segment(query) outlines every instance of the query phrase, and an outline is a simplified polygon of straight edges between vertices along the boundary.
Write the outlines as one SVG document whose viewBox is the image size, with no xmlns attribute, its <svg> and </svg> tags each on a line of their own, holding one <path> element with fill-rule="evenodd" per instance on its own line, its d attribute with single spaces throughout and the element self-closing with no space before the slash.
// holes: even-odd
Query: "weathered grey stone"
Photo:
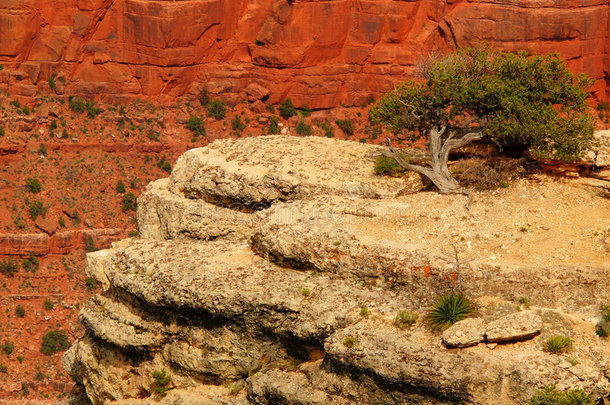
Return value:
<svg viewBox="0 0 610 405">
<path fill-rule="evenodd" d="M 476 345 L 485 341 L 485 330 L 483 318 L 468 318 L 459 322 L 458 322 L 443 332 L 441 338 L 444 345 L 451 348 L 463 348 Z"/>
<path fill-rule="evenodd" d="M 265 373 L 258 373 L 249 379 L 248 393 L 248 397 L 253 404 L 269 404 L 271 398 L 280 403 L 296 405 L 327 405 L 335 402 L 324 392 L 311 385 L 304 374 L 296 372 L 289 372 L 277 370 L 273 370 Z"/>
<path fill-rule="evenodd" d="M 511 314 L 489 323 L 485 329 L 486 340 L 491 343 L 499 343 L 524 340 L 533 338 L 540 333 L 542 325 L 542 318 L 533 311 L 524 311 Z"/>
</svg>

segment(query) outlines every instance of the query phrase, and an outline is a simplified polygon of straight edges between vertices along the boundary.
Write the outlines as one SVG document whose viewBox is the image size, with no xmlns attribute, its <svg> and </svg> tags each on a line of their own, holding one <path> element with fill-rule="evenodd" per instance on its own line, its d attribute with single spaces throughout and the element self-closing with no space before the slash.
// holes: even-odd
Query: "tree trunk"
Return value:
<svg viewBox="0 0 610 405">
<path fill-rule="evenodd" d="M 455 132 L 451 133 L 443 143 L 442 139 L 446 126 L 440 129 L 433 127 L 429 132 L 430 150 L 429 148 L 430 160 L 430 167 L 411 164 L 406 161 L 392 148 L 376 153 L 376 155 L 383 155 L 395 159 L 400 166 L 425 176 L 437 187 L 440 193 L 445 194 L 462 194 L 468 197 L 466 207 L 470 209 L 471 196 L 470 192 L 461 187 L 460 185 L 451 174 L 447 165 L 450 151 L 465 145 L 476 140 L 480 140 L 485 136 L 483 132 L 471 132 L 459 138 L 454 138 Z"/>
</svg>

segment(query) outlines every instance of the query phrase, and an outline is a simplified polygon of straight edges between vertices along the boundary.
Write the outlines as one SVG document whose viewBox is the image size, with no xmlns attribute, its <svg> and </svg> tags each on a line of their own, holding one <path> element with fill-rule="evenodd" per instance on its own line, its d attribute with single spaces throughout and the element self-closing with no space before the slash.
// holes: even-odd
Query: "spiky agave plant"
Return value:
<svg viewBox="0 0 610 405">
<path fill-rule="evenodd" d="M 452 292 L 442 296 L 439 298 L 430 310 L 427 316 L 428 323 L 432 329 L 441 331 L 446 329 L 455 323 L 468 317 L 474 312 L 473 306 L 469 300 L 461 294 Z"/>
</svg>

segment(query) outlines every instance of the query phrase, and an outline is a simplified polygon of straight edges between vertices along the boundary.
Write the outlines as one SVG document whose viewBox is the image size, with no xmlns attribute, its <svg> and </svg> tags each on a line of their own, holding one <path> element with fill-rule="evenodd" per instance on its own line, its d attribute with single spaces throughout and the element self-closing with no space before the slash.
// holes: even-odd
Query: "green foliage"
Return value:
<svg viewBox="0 0 610 405">
<path fill-rule="evenodd" d="M 85 284 L 88 289 L 93 290 L 97 288 L 97 283 L 95 279 L 89 276 L 85 278 Z"/>
<path fill-rule="evenodd" d="M 297 123 L 296 130 L 297 134 L 305 136 L 311 136 L 313 132 L 311 126 L 306 124 L 303 120 L 299 120 L 298 125 Z"/>
<path fill-rule="evenodd" d="M 0 273 L 6 276 L 11 277 L 16 273 L 18 266 L 16 262 L 9 258 L 10 259 L 4 259 L 0 261 Z"/>
<path fill-rule="evenodd" d="M 362 306 L 360 312 L 360 316 L 366 317 L 366 316 L 370 315 L 370 311 L 368 307 L 364 306 Z"/>
<path fill-rule="evenodd" d="M 38 153 L 42 156 L 46 157 L 48 154 L 48 150 L 45 144 L 41 144 L 38 150 Z"/>
<path fill-rule="evenodd" d="M 35 221 L 37 217 L 42 215 L 44 217 L 46 214 L 48 210 L 41 201 L 35 200 L 34 200 L 27 203 L 28 205 L 28 212 L 30 216 Z"/>
<path fill-rule="evenodd" d="M 427 316 L 428 323 L 433 330 L 444 330 L 455 323 L 466 318 L 472 314 L 474 310 L 472 305 L 468 299 L 461 294 L 454 292 L 441 296 L 436 302 L 430 310 Z"/>
<path fill-rule="evenodd" d="M 94 118 L 101 113 L 101 109 L 97 107 L 95 103 L 91 101 L 86 101 L 85 105 L 88 115 L 90 118 Z"/>
<path fill-rule="evenodd" d="M 208 89 L 205 85 L 200 91 L 198 98 L 199 101 L 202 106 L 206 106 L 211 100 L 210 94 Z"/>
<path fill-rule="evenodd" d="M 374 168 L 375 174 L 380 175 L 389 175 L 394 176 L 403 173 L 406 169 L 402 168 L 396 161 L 395 159 L 385 156 L 378 156 L 376 159 Z"/>
<path fill-rule="evenodd" d="M 528 405 L 594 405 L 597 403 L 586 393 L 580 389 L 575 389 L 561 392 L 556 390 L 556 386 L 549 386 L 544 389 L 539 391 L 532 397 L 528 403 Z"/>
<path fill-rule="evenodd" d="M 92 236 L 93 235 L 88 235 L 85 239 L 85 252 L 88 252 L 86 253 L 97 251 L 98 249 Z"/>
<path fill-rule="evenodd" d="M 208 115 L 218 120 L 225 118 L 226 114 L 226 104 L 222 101 L 218 100 L 214 100 L 210 102 L 206 104 L 206 106 L 208 113 Z"/>
<path fill-rule="evenodd" d="M 232 123 L 232 129 L 240 133 L 247 127 L 246 123 L 242 121 L 240 116 L 238 115 L 236 115 L 232 120 L 231 125 Z"/>
<path fill-rule="evenodd" d="M 123 197 L 122 202 L 122 210 L 123 212 L 132 211 L 136 211 L 137 209 L 137 199 L 135 195 L 131 192 L 127 192 Z"/>
<path fill-rule="evenodd" d="M 169 385 L 171 382 L 171 376 L 167 373 L 165 369 L 161 370 L 157 370 L 152 373 L 152 377 L 155 378 L 151 387 L 155 393 L 159 394 L 160 396 L 164 397 L 169 389 Z"/>
<path fill-rule="evenodd" d="M 2 347 L 2 351 L 7 355 L 11 355 L 14 350 L 14 346 L 15 347 L 13 342 L 6 339 Z"/>
<path fill-rule="evenodd" d="M 126 188 L 124 182 L 123 184 L 122 180 L 119 180 L 117 183 L 116 188 L 116 192 L 120 194 L 122 194 L 126 192 Z"/>
<path fill-rule="evenodd" d="M 0 127 L 0 137 L 2 137 L 6 135 L 6 132 L 5 127 Z"/>
<path fill-rule="evenodd" d="M 85 112 L 86 108 L 86 104 L 85 100 L 79 97 L 69 96 L 68 101 L 69 108 L 73 111 L 79 114 L 81 114 Z"/>
<path fill-rule="evenodd" d="M 17 113 L 20 115 L 30 115 L 31 111 L 29 107 L 26 105 L 27 106 L 23 106 L 23 108 L 17 110 Z"/>
<path fill-rule="evenodd" d="M 54 91 L 56 88 L 56 84 L 55 80 L 53 76 L 52 76 L 50 77 L 49 77 L 48 81 L 50 89 Z"/>
<path fill-rule="evenodd" d="M 348 348 L 348 349 L 353 347 L 356 343 L 356 338 L 352 336 L 346 336 L 343 341 L 343 345 Z"/>
<path fill-rule="evenodd" d="M 2 364 L 0 364 L 0 373 L 8 374 L 8 370 L 6 365 Z"/>
<path fill-rule="evenodd" d="M 42 186 L 39 180 L 35 178 L 28 178 L 27 180 L 26 178 L 25 186 L 27 191 L 33 193 L 38 193 L 42 190 Z"/>
<path fill-rule="evenodd" d="M 25 310 L 23 306 L 19 304 L 19 305 L 16 306 L 15 310 L 15 314 L 19 317 L 23 318 L 25 315 Z"/>
<path fill-rule="evenodd" d="M 164 155 L 163 155 L 160 160 L 157 156 L 157 164 L 156 162 L 157 167 L 163 171 L 168 172 L 166 173 L 171 173 L 172 169 L 171 164 L 170 162 L 166 160 L 166 156 Z"/>
<path fill-rule="evenodd" d="M 282 118 L 287 119 L 295 115 L 296 114 L 296 110 L 290 98 L 287 98 L 282 101 L 279 106 L 279 113 Z"/>
<path fill-rule="evenodd" d="M 69 348 L 70 344 L 69 340 L 64 331 L 60 330 L 50 330 L 43 336 L 41 349 L 39 350 L 44 354 L 50 356 L 56 353 L 60 352 Z"/>
<path fill-rule="evenodd" d="M 188 129 L 193 132 L 194 137 L 198 137 L 207 135 L 206 134 L 205 123 L 202 117 L 196 116 L 191 116 L 188 120 L 186 124 L 187 129 Z"/>
<path fill-rule="evenodd" d="M 603 338 L 610 336 L 610 306 L 604 304 L 601 308 L 601 319 L 596 326 L 596 334 Z"/>
<path fill-rule="evenodd" d="M 563 353 L 567 351 L 571 348 L 573 343 L 572 339 L 567 336 L 561 335 L 556 335 L 547 339 L 544 343 L 544 351 L 551 353 L 558 354 Z"/>
<path fill-rule="evenodd" d="M 53 131 L 58 128 L 57 120 L 55 119 L 53 119 L 51 123 L 49 128 L 50 128 L 51 131 Z"/>
<path fill-rule="evenodd" d="M 275 106 L 272 104 L 267 104 L 266 107 L 265 107 L 267 111 L 273 114 L 275 114 Z"/>
<path fill-rule="evenodd" d="M 22 261 L 22 265 L 23 269 L 27 272 L 36 272 L 39 268 L 40 264 L 39 260 L 34 254 L 30 253 L 28 257 Z"/>
<path fill-rule="evenodd" d="M 300 115 L 305 118 L 311 115 L 312 111 L 308 106 L 305 105 L 300 108 Z"/>
<path fill-rule="evenodd" d="M 418 320 L 419 316 L 416 312 L 400 310 L 396 316 L 394 320 L 394 325 L 402 329 L 405 329 L 412 326 Z"/>
<path fill-rule="evenodd" d="M 593 82 L 584 75 L 574 76 L 557 54 L 528 56 L 524 51 L 517 54 L 499 52 L 486 47 L 474 49 L 461 49 L 432 63 L 426 71 L 426 81 L 421 83 L 407 82 L 386 94 L 371 107 L 369 116 L 372 123 L 382 123 L 395 133 L 409 132 L 416 138 L 427 138 L 430 129 L 446 127 L 453 131 L 461 136 L 474 128 L 483 132 L 501 147 L 518 146 L 528 148 L 530 154 L 541 157 L 569 161 L 577 159 L 589 146 L 593 133 L 593 118 L 587 111 L 588 86 Z"/>
<path fill-rule="evenodd" d="M 46 311 L 47 310 L 53 310 L 55 304 L 49 299 L 45 299 L 43 304 Z"/>
<path fill-rule="evenodd" d="M 281 132 L 279 125 L 279 118 L 275 116 L 271 116 L 270 119 L 269 124 L 267 128 L 267 132 L 269 135 L 273 135 L 280 134 Z"/>
<path fill-rule="evenodd" d="M 347 135 L 353 135 L 354 131 L 354 126 L 352 121 L 348 119 L 344 119 L 346 120 L 336 120 L 335 122 L 340 129 Z"/>
<path fill-rule="evenodd" d="M 326 138 L 333 138 L 334 136 L 334 130 L 332 126 L 327 122 L 322 122 L 320 126 L 324 132 Z"/>
</svg>

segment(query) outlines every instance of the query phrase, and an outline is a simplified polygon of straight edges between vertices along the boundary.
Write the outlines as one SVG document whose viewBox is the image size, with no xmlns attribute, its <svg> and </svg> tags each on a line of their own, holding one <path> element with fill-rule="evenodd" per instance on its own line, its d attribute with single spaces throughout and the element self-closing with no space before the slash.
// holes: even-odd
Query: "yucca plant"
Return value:
<svg viewBox="0 0 610 405">
<path fill-rule="evenodd" d="M 433 330 L 444 330 L 446 329 L 455 323 L 468 317 L 474 312 L 474 308 L 469 300 L 461 294 L 457 293 L 450 293 L 440 297 L 430 310 L 427 316 L 428 323 Z"/>
<path fill-rule="evenodd" d="M 556 335 L 547 339 L 544 344 L 544 350 L 550 353 L 559 354 L 563 353 L 570 349 L 573 343 L 571 338 L 567 336 L 561 335 Z"/>
</svg>

